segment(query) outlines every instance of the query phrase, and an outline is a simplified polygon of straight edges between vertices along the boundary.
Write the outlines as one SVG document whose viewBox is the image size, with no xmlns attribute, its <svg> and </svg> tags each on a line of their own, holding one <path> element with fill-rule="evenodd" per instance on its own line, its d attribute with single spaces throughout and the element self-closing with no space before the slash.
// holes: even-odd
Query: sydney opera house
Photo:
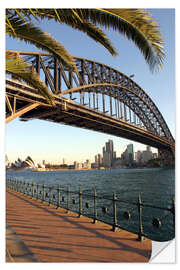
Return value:
<svg viewBox="0 0 180 270">
<path fill-rule="evenodd" d="M 42 165 L 40 165 L 34 162 L 32 158 L 29 156 L 23 161 L 19 158 L 13 163 L 10 164 L 8 161 L 7 155 L 6 157 L 6 168 L 10 170 L 15 170 L 30 169 L 35 170 L 39 168 L 42 168 Z"/>
</svg>

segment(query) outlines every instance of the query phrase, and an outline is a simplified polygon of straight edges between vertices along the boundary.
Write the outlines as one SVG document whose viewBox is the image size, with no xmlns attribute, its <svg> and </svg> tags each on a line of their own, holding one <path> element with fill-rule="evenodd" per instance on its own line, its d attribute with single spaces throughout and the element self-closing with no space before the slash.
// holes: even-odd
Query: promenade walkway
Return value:
<svg viewBox="0 0 180 270">
<path fill-rule="evenodd" d="M 99 222 L 96 224 L 92 224 L 92 220 L 86 217 L 77 218 L 77 214 L 71 212 L 67 213 L 65 209 L 56 209 L 55 207 L 28 197 L 11 190 L 7 189 L 6 196 L 6 221 L 9 227 L 10 233 L 7 233 L 6 249 L 7 255 L 7 262 L 14 261 L 14 262 L 23 261 L 22 250 L 25 250 L 24 261 L 55 262 L 148 262 L 151 256 L 151 249 L 152 245 L 151 240 L 146 239 L 142 242 L 137 241 L 137 236 L 124 230 L 120 230 L 116 232 L 112 232 L 109 225 Z M 19 254 L 19 248 L 12 248 L 14 235 L 23 241 L 21 247 L 21 254 Z"/>
</svg>

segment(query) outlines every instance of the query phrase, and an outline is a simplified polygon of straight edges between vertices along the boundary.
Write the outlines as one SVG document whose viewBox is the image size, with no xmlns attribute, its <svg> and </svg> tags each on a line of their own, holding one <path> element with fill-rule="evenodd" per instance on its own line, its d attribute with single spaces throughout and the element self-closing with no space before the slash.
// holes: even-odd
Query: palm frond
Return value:
<svg viewBox="0 0 180 270">
<path fill-rule="evenodd" d="M 66 65 L 67 66 L 71 69 L 76 70 L 76 65 L 73 58 L 64 47 L 61 43 L 57 41 L 49 34 L 42 31 L 31 23 L 25 23 L 23 19 L 19 18 L 10 17 L 8 18 L 12 26 L 14 31 L 8 26 L 10 25 L 6 25 L 6 33 L 10 36 L 19 38 L 19 39 L 31 44 L 35 45 L 36 47 L 40 49 L 45 50 L 52 54 L 59 59 L 59 61 Z"/>
<path fill-rule="evenodd" d="M 30 66 L 25 62 L 23 60 L 17 53 L 9 51 L 6 51 L 6 72 L 10 74 L 12 74 L 16 76 L 24 81 L 29 85 L 33 87 L 38 90 L 39 94 L 40 94 L 45 97 L 47 101 L 51 104 L 54 104 L 53 98 L 48 88 L 40 79 L 37 73 L 36 73 L 32 71 Z"/>
<path fill-rule="evenodd" d="M 41 19 L 47 19 L 52 20 L 52 19 L 58 22 L 67 24 L 68 25 L 75 29 L 79 30 L 87 35 L 95 41 L 99 43 L 103 46 L 113 55 L 118 55 L 117 51 L 116 50 L 110 41 L 102 30 L 90 22 L 87 21 L 83 18 L 81 16 L 77 10 L 73 9 L 37 9 L 35 10 L 33 9 L 34 14 Z M 27 9 L 27 14 L 30 15 L 32 11 L 28 10 Z M 23 15 L 25 12 L 25 10 L 22 10 Z"/>
<path fill-rule="evenodd" d="M 31 20 L 31 15 L 36 19 L 40 18 L 41 19 L 45 18 L 50 20 L 52 19 L 61 23 L 65 23 L 75 29 L 82 31 L 109 50 L 112 55 L 116 55 L 117 53 L 115 49 L 102 30 L 100 30 L 98 26 L 103 26 L 108 29 L 112 29 L 124 35 L 127 39 L 132 40 L 139 49 L 143 55 L 150 68 L 152 71 L 156 68 L 161 68 L 162 66 L 165 55 L 163 47 L 163 41 L 157 22 L 153 20 L 151 15 L 147 11 L 140 9 L 78 9 L 35 9 L 18 9 L 18 13 L 16 9 L 7 9 L 7 14 L 11 14 L 14 17 L 19 18 L 19 12 L 22 13 L 22 16 Z"/>
<path fill-rule="evenodd" d="M 98 24 L 108 29 L 112 29 L 124 35 L 129 39 L 133 41 L 140 50 L 141 51 L 150 67 L 151 70 L 153 70 L 157 67 L 162 67 L 162 63 L 165 55 L 163 48 L 163 40 L 158 26 L 156 22 L 152 20 L 151 15 L 147 12 L 143 10 L 137 9 L 82 9 L 77 11 L 83 18 L 95 24 Z"/>
</svg>

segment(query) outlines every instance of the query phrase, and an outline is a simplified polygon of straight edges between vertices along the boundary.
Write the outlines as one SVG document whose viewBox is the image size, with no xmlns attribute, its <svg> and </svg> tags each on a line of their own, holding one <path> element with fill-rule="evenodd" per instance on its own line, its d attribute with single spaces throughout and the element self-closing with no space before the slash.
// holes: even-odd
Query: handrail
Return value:
<svg viewBox="0 0 180 270">
<path fill-rule="evenodd" d="M 138 235 L 137 240 L 142 241 L 145 237 L 153 240 L 151 236 L 144 232 L 145 227 L 145 223 L 143 219 L 146 217 L 143 213 L 143 209 L 147 208 L 154 209 L 163 210 L 169 213 L 164 216 L 164 220 L 171 213 L 172 217 L 171 221 L 173 225 L 173 229 L 175 232 L 175 203 L 173 198 L 171 208 L 169 208 L 143 203 L 140 193 L 136 202 L 118 199 L 115 193 L 113 194 L 112 198 L 104 196 L 98 196 L 95 187 L 92 194 L 85 192 L 80 187 L 79 191 L 71 191 L 69 186 L 65 189 L 59 186 L 48 185 L 38 183 L 23 181 L 18 180 L 9 178 L 7 181 L 7 188 L 23 194 L 32 198 L 39 200 L 43 203 L 48 203 L 48 205 L 55 205 L 57 209 L 62 208 L 66 209 L 67 213 L 71 211 L 78 213 L 79 218 L 83 215 L 89 217 L 93 219 L 93 223 L 100 221 L 108 224 L 112 226 L 112 231 L 116 231 L 118 228 L 129 231 Z M 121 212 L 123 211 L 123 220 L 130 221 L 133 215 L 134 220 L 133 221 L 136 225 L 137 229 L 128 228 L 123 224 L 122 219 L 119 223 L 119 214 L 118 210 L 121 205 Z M 153 218 L 151 225 L 157 228 L 155 229 L 161 228 L 163 217 L 161 217 L 161 221 L 159 218 Z M 122 204 L 125 204 L 136 208 L 136 212 L 123 210 Z M 109 219 L 106 219 L 100 215 L 100 209 L 104 214 L 108 215 Z M 85 199 L 91 200 L 91 202 L 84 202 Z M 91 214 L 86 210 L 91 208 Z M 109 213 L 109 209 L 113 208 L 112 209 L 112 213 Z M 75 198 L 71 195 L 76 195 L 76 198 Z M 105 201 L 106 201 L 106 205 L 104 206 Z"/>
</svg>

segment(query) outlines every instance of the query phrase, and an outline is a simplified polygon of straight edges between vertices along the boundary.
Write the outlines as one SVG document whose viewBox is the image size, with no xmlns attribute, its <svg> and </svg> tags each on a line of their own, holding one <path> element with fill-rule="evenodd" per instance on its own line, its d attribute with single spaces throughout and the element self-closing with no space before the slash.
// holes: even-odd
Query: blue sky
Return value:
<svg viewBox="0 0 180 270">
<path fill-rule="evenodd" d="M 175 135 L 175 49 L 174 36 L 175 32 L 174 19 L 175 14 L 174 9 L 148 9 L 154 18 L 159 24 L 165 44 L 165 51 L 166 55 L 163 70 L 158 73 L 151 73 L 149 68 L 140 52 L 131 41 L 127 41 L 124 37 L 113 31 L 105 31 L 120 55 L 116 58 L 110 55 L 108 51 L 81 32 L 73 30 L 68 26 L 50 22 L 45 22 L 40 24 L 41 28 L 50 33 L 66 47 L 72 55 L 91 59 L 111 66 L 127 75 L 135 74 L 134 80 L 141 86 L 152 99 L 161 112 L 174 137 Z M 61 162 L 64 157 L 69 164 L 75 160 L 84 161 L 87 159 L 94 160 L 94 155 L 98 153 L 102 153 L 102 148 L 108 139 L 113 139 L 114 143 L 114 147 L 117 152 L 117 156 L 120 156 L 121 152 L 125 150 L 126 146 L 130 141 L 120 138 L 99 133 L 43 121 L 37 120 L 22 122 L 16 119 L 6 125 L 6 152 L 10 161 L 12 161 L 19 157 L 23 159 L 29 155 L 37 162 L 44 160 L 52 162 Z M 6 48 L 16 50 L 33 51 L 38 49 L 23 42 L 6 37 Z M 141 150 L 147 147 L 134 142 L 135 150 Z"/>
</svg>

